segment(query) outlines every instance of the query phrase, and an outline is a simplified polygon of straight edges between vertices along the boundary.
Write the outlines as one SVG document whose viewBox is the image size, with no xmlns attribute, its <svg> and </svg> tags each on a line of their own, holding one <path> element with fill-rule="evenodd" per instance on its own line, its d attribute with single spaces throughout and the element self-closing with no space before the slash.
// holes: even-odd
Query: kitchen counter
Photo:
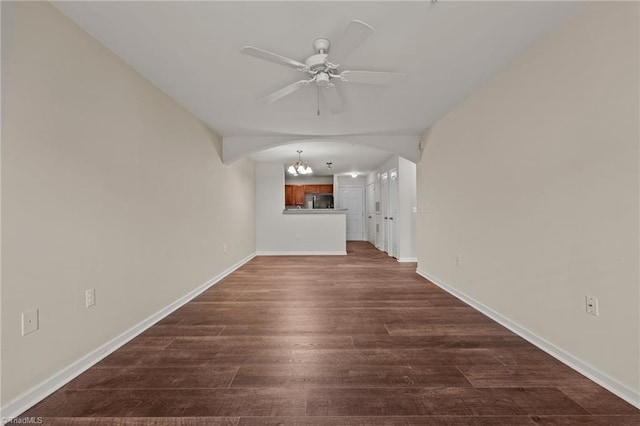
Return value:
<svg viewBox="0 0 640 426">
<path fill-rule="evenodd" d="M 348 209 L 285 209 L 282 214 L 292 214 L 296 215 L 303 214 L 346 214 Z"/>
</svg>

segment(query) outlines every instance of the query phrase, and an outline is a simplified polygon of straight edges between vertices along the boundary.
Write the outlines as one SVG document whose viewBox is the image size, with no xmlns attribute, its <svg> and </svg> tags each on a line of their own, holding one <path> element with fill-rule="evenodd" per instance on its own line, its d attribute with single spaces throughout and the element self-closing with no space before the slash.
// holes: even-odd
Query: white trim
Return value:
<svg viewBox="0 0 640 426">
<path fill-rule="evenodd" d="M 603 387 L 634 406 L 640 409 L 640 394 L 571 354 L 558 347 L 520 325 L 494 311 L 480 302 L 460 291 L 443 282 L 436 277 L 418 268 L 416 272 L 420 275 L 457 298 L 471 306 L 537 347 Z"/>
<path fill-rule="evenodd" d="M 347 251 L 257 251 L 255 256 L 326 256 L 347 255 Z"/>
<path fill-rule="evenodd" d="M 0 410 L 3 424 L 18 416 L 78 376 L 162 319 L 187 303 L 214 285 L 234 271 L 255 257 L 255 252 L 230 267 L 200 286 L 174 302 L 132 327 L 113 339 L 87 354 L 78 360 L 12 400 Z"/>
<path fill-rule="evenodd" d="M 417 262 L 417 258 L 413 257 L 409 258 L 398 258 L 397 261 L 401 263 L 406 263 Z"/>
</svg>

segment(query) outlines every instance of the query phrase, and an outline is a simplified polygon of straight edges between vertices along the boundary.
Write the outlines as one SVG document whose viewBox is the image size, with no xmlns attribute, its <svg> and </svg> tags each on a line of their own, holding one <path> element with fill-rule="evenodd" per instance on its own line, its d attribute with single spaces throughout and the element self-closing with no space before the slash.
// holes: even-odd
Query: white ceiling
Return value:
<svg viewBox="0 0 640 426">
<path fill-rule="evenodd" d="M 210 2 L 202 1 L 136 2 L 54 2 L 59 9 L 222 136 L 277 136 L 418 135 L 435 122 L 461 100 L 511 61 L 534 41 L 570 17 L 582 4 L 575 2 L 494 2 L 366 1 Z M 296 70 L 240 54 L 242 46 L 251 45 L 302 61 L 312 54 L 312 41 L 321 36 L 336 41 L 354 18 L 372 25 L 376 31 L 352 55 L 340 69 L 391 71 L 405 72 L 408 76 L 402 83 L 389 87 L 341 84 L 348 108 L 344 114 L 332 115 L 321 105 L 321 116 L 316 116 L 316 92 L 309 86 L 273 104 L 258 103 L 259 98 L 306 76 Z M 290 158 L 297 148 L 292 145 L 285 150 L 271 150 L 269 154 L 253 157 L 274 159 L 277 151 Z M 339 158 L 334 146 L 325 145 L 326 154 Z"/>
</svg>

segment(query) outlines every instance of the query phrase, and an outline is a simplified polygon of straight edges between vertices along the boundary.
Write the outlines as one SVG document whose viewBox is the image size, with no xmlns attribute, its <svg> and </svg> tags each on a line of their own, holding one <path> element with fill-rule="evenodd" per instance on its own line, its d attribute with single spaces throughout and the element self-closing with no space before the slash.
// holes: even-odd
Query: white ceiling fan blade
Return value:
<svg viewBox="0 0 640 426">
<path fill-rule="evenodd" d="M 353 51 L 367 38 L 373 33 L 373 27 L 359 20 L 353 20 L 350 23 L 345 32 L 340 39 L 333 43 L 329 53 L 329 59 L 332 64 L 338 65 L 342 64 Z"/>
<path fill-rule="evenodd" d="M 361 84 L 384 85 L 388 85 L 397 83 L 405 78 L 406 74 L 402 73 L 388 72 L 360 71 L 347 71 L 349 70 L 341 72 L 339 76 L 342 81 Z"/>
<path fill-rule="evenodd" d="M 296 91 L 306 86 L 311 83 L 313 79 L 309 80 L 301 80 L 291 84 L 261 99 L 261 101 L 267 103 L 271 103 L 291 94 Z"/>
<path fill-rule="evenodd" d="M 333 115 L 334 114 L 339 114 L 345 111 L 345 107 L 343 99 L 338 87 L 334 84 L 330 84 L 320 90 L 325 103 Z"/>
<path fill-rule="evenodd" d="M 302 71 L 306 71 L 308 68 L 305 64 L 283 56 L 251 46 L 245 46 L 239 51 L 243 54 L 272 62 L 283 65 Z"/>
</svg>

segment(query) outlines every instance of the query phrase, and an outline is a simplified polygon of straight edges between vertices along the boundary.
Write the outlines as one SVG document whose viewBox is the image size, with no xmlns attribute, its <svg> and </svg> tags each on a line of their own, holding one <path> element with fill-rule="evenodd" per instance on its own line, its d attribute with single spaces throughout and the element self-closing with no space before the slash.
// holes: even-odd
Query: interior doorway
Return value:
<svg viewBox="0 0 640 426">
<path fill-rule="evenodd" d="M 340 186 L 339 191 L 339 208 L 343 209 L 347 209 L 346 220 L 346 239 L 349 241 L 360 241 L 364 240 L 364 188 L 361 186 L 356 187 Z"/>
<path fill-rule="evenodd" d="M 373 182 L 368 184 L 366 188 L 366 202 L 366 240 L 375 246 L 375 186 Z"/>
</svg>

